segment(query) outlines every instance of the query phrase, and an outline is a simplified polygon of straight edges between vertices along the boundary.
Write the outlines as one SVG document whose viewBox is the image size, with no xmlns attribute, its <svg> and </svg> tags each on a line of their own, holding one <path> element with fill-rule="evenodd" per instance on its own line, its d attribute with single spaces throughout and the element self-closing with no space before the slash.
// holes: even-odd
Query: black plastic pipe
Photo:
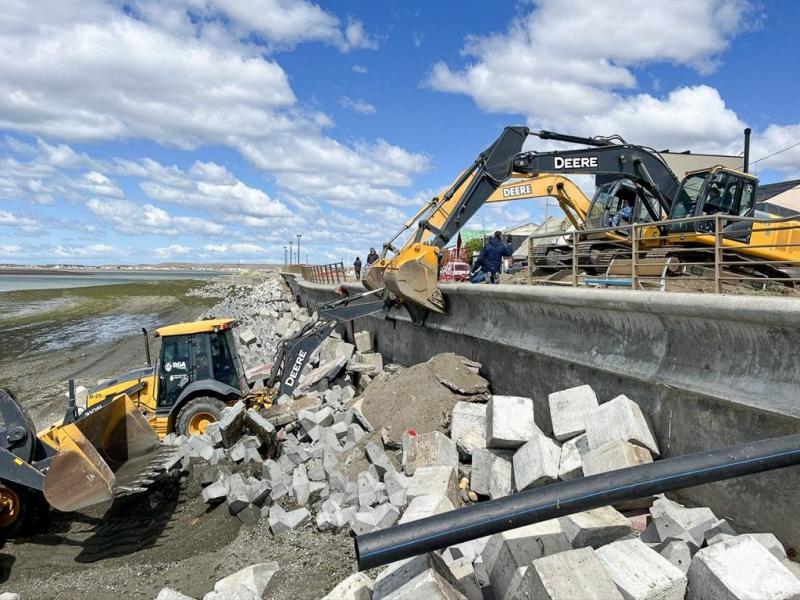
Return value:
<svg viewBox="0 0 800 600">
<path fill-rule="evenodd" d="M 467 541 L 542 521 L 624 501 L 736 477 L 800 464 L 800 433 L 716 450 L 676 457 L 569 481 L 561 482 L 386 529 L 358 536 L 354 540 L 359 570 L 365 570 Z"/>
</svg>

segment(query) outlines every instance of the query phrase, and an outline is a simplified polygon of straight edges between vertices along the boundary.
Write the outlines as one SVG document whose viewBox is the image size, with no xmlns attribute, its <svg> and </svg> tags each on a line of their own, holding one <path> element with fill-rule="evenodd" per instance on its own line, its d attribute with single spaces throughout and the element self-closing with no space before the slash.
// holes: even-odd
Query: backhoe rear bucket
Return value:
<svg viewBox="0 0 800 600">
<path fill-rule="evenodd" d="M 151 468 L 151 459 L 158 455 L 160 446 L 158 437 L 145 418 L 127 395 L 121 395 L 97 410 L 90 409 L 73 423 L 56 426 L 54 432 L 58 445 L 58 451 L 45 476 L 43 492 L 47 501 L 55 508 L 62 511 L 72 511 L 111 499 L 119 489 L 133 481 L 141 482 L 142 471 Z"/>
<path fill-rule="evenodd" d="M 434 312 L 445 313 L 445 303 L 441 291 L 438 287 L 438 257 L 436 251 L 433 247 L 422 244 L 416 244 L 388 265 L 383 275 L 386 289 L 402 300 L 414 303 Z"/>
</svg>

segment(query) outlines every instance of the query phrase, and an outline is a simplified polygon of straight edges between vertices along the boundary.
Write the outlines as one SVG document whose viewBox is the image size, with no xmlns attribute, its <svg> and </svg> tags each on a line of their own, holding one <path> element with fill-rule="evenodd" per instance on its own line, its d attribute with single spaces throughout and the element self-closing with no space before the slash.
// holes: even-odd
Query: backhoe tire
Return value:
<svg viewBox="0 0 800 600">
<path fill-rule="evenodd" d="M 10 503 L 11 509 L 7 508 L 0 514 L 0 539 L 4 543 L 6 539 L 31 535 L 46 529 L 49 518 L 49 506 L 40 492 L 6 482 L 0 482 L 4 504 Z"/>
<path fill-rule="evenodd" d="M 202 433 L 207 425 L 220 420 L 222 411 L 227 405 L 222 401 L 216 398 L 201 396 L 190 399 L 178 414 L 175 429 L 178 434 L 187 436 L 198 435 Z"/>
</svg>

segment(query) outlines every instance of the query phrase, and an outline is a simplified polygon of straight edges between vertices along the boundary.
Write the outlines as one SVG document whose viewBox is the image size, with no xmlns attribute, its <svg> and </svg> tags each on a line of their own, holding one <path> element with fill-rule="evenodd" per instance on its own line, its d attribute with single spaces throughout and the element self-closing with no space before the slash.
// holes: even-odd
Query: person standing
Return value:
<svg viewBox="0 0 800 600">
<path fill-rule="evenodd" d="M 499 275 L 502 269 L 502 258 L 512 256 L 513 252 L 512 246 L 508 242 L 504 244 L 501 239 L 502 235 L 501 231 L 496 231 L 493 237 L 487 241 L 474 265 L 473 273 L 480 269 L 487 273 L 490 283 L 495 284 L 499 283 Z"/>
<path fill-rule="evenodd" d="M 367 265 L 371 265 L 376 261 L 379 259 L 379 255 L 377 253 L 374 248 L 370 248 L 370 251 L 366 259 L 367 263 Z"/>
<path fill-rule="evenodd" d="M 360 257 L 356 257 L 355 262 L 354 260 L 353 266 L 355 274 L 356 279 L 359 280 L 361 279 L 361 275 L 362 263 L 360 259 Z"/>
</svg>

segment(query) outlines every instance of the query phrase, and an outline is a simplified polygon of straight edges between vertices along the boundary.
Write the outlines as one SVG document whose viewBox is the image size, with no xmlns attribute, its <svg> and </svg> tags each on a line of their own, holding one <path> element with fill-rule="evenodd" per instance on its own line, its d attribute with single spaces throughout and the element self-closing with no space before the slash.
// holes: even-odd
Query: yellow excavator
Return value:
<svg viewBox="0 0 800 600">
<path fill-rule="evenodd" d="M 498 139 L 473 162 L 451 185 L 444 194 L 435 197 L 404 225 L 402 229 L 383 246 L 381 257 L 366 274 L 364 284 L 369 290 L 385 290 L 389 300 L 403 302 L 416 314 L 419 308 L 440 313 L 445 311 L 444 299 L 437 284 L 439 256 L 442 248 L 491 196 L 508 180 L 526 179 L 540 175 L 577 174 L 605 175 L 621 181 L 610 186 L 629 186 L 634 199 L 631 218 L 634 223 L 653 222 L 654 226 L 643 228 L 641 249 L 669 245 L 700 248 L 714 245 L 713 220 L 680 221 L 685 216 L 722 215 L 753 217 L 758 179 L 747 172 L 749 136 L 746 130 L 744 172 L 719 165 L 689 173 L 680 181 L 657 151 L 616 138 L 583 138 L 545 132 L 532 132 L 524 127 L 506 127 Z M 727 221 L 723 219 L 722 244 L 745 261 L 752 260 L 753 269 L 768 272 L 775 269 L 770 264 L 800 260 L 799 230 L 788 231 L 788 224 L 781 222 L 783 231 L 754 221 Z M 620 187 L 600 186 L 583 220 L 593 227 L 607 228 L 601 237 L 628 241 L 626 235 L 613 231 L 616 226 L 612 220 L 625 200 Z M 583 149 L 549 152 L 520 152 L 528 135 L 591 146 Z M 394 243 L 415 225 L 417 229 L 403 246 L 397 248 Z M 656 226 L 665 219 L 676 222 Z"/>
</svg>

